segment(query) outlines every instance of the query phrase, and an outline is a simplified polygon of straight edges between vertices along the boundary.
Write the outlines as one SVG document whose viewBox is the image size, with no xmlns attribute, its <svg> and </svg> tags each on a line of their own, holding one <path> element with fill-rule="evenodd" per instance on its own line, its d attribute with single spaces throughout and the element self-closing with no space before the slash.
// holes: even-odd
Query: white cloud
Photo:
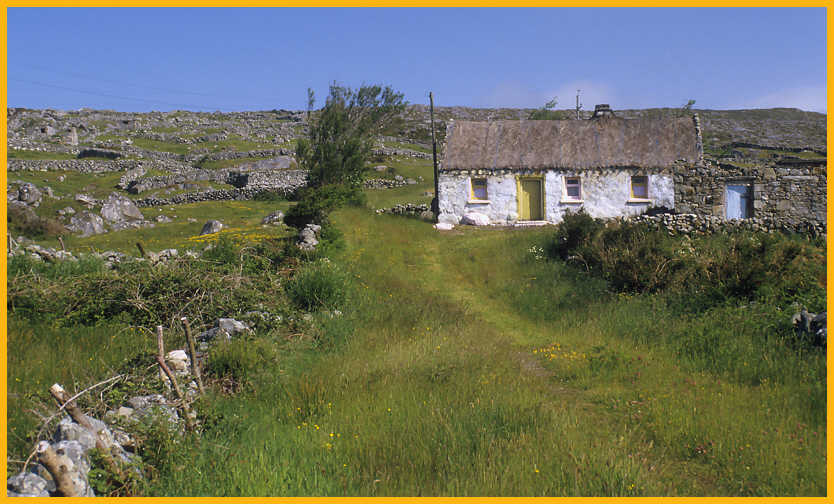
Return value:
<svg viewBox="0 0 834 504">
<path fill-rule="evenodd" d="M 783 107 L 796 108 L 807 111 L 823 112 L 827 112 L 827 90 L 825 86 L 802 86 L 786 89 L 765 95 L 751 100 L 743 104 L 740 108 L 766 108 Z"/>
<path fill-rule="evenodd" d="M 511 81 L 504 81 L 499 83 L 480 100 L 482 106 L 490 108 L 498 108 L 502 107 L 513 108 L 533 108 L 542 106 L 547 99 L 542 101 L 541 92 L 534 89 L 519 82 Z"/>
</svg>

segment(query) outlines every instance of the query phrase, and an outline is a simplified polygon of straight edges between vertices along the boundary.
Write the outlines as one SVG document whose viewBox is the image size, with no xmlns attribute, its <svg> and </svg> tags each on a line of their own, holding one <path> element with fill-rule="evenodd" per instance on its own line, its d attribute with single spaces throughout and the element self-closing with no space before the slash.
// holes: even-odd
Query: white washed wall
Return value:
<svg viewBox="0 0 834 504">
<path fill-rule="evenodd" d="M 663 206 L 674 209 L 674 182 L 671 174 L 650 174 L 648 180 L 649 202 L 629 202 L 631 172 L 607 170 L 582 172 L 550 171 L 545 174 L 545 219 L 554 223 L 560 222 L 567 211 L 577 211 L 582 208 L 593 217 L 614 217 L 640 214 L 651 206 Z M 476 212 L 487 215 L 494 224 L 506 224 L 517 221 L 516 174 L 486 176 L 489 203 L 473 203 L 470 199 L 470 176 L 442 172 L 439 179 L 440 207 L 439 221 L 457 224 L 465 213 Z M 580 176 L 582 180 L 582 203 L 566 202 L 564 198 L 564 176 Z"/>
</svg>

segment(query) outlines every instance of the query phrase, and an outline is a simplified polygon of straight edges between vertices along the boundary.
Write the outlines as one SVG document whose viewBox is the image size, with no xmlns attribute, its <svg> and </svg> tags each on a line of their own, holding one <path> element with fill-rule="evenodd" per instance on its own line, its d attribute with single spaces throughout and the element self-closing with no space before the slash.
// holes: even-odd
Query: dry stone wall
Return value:
<svg viewBox="0 0 834 504">
<path fill-rule="evenodd" d="M 190 168 L 185 164 L 174 161 L 150 160 L 116 160 L 110 161 L 77 159 L 71 160 L 31 160 L 9 159 L 7 163 L 7 172 L 26 171 L 73 171 L 81 173 L 99 173 L 125 171 L 141 167 L 148 169 L 154 169 L 177 172 Z"/>
<path fill-rule="evenodd" d="M 798 230 L 810 229 L 826 232 L 826 188 L 827 180 L 826 167 L 815 160 L 784 160 L 765 163 L 742 163 L 708 162 L 702 165 L 682 168 L 675 173 L 675 210 L 680 213 L 690 213 L 706 217 L 726 218 L 727 185 L 741 185 L 750 187 L 752 194 L 752 217 L 769 223 L 768 227 Z"/>
</svg>

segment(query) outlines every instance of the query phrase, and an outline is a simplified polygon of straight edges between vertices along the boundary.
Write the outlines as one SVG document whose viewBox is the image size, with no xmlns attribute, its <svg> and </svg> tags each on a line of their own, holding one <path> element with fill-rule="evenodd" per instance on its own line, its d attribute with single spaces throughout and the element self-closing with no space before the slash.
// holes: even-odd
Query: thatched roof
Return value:
<svg viewBox="0 0 834 504">
<path fill-rule="evenodd" d="M 502 169 L 577 169 L 637 166 L 647 168 L 667 168 L 680 158 L 695 164 L 699 159 L 700 140 L 692 117 L 652 119 L 624 119 L 611 117 L 594 120 L 536 120 L 480 122 L 466 121 L 455 121 L 448 132 L 443 170 Z"/>
</svg>

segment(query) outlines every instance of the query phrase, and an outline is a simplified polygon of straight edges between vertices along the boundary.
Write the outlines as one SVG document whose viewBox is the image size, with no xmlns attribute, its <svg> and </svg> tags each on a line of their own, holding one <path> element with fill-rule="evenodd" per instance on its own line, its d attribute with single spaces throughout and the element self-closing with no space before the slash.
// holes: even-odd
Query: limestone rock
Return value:
<svg viewBox="0 0 834 504">
<path fill-rule="evenodd" d="M 29 205 L 38 206 L 42 197 L 42 193 L 33 183 L 25 183 L 19 187 L 17 199 L 20 201 Z"/>
<path fill-rule="evenodd" d="M 213 234 L 219 232 L 223 228 L 223 224 L 219 221 L 215 220 L 208 220 L 204 225 L 199 235 Z"/>
<path fill-rule="evenodd" d="M 7 480 L 7 497 L 49 497 L 50 495 L 47 489 L 48 485 L 47 481 L 37 474 L 30 472 L 22 472 L 13 476 Z"/>
<path fill-rule="evenodd" d="M 88 208 L 93 208 L 97 203 L 98 205 L 98 200 L 87 194 L 80 193 L 75 195 L 75 200 L 86 206 Z"/>
<path fill-rule="evenodd" d="M 321 226 L 313 224 L 307 224 L 299 233 L 299 237 L 297 245 L 301 250 L 310 251 L 315 250 L 315 248 L 318 244 L 318 234 L 321 230 Z"/>
<path fill-rule="evenodd" d="M 144 216 L 134 202 L 126 197 L 117 193 L 112 192 L 102 206 L 101 213 L 102 218 L 111 223 L 134 220 L 144 220 Z"/>
<path fill-rule="evenodd" d="M 188 372 L 190 359 L 185 351 L 180 349 L 168 352 L 165 357 L 165 360 L 171 371 L 177 374 L 186 373 Z"/>
<path fill-rule="evenodd" d="M 265 225 L 277 225 L 283 223 L 284 213 L 279 210 L 276 210 L 263 218 L 261 223 Z"/>
<path fill-rule="evenodd" d="M 99 216 L 88 211 L 84 211 L 79 214 L 72 217 L 68 228 L 74 231 L 79 232 L 82 237 L 86 237 L 96 234 L 100 234 L 105 232 L 103 219 Z"/>
</svg>

